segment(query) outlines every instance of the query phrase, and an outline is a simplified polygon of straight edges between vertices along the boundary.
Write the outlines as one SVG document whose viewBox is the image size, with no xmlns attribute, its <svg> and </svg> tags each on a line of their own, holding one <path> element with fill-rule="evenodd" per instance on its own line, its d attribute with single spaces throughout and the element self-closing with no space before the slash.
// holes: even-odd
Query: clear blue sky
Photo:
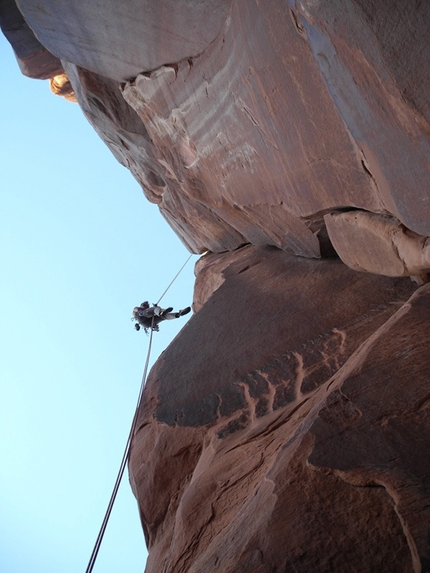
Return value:
<svg viewBox="0 0 430 573">
<path fill-rule="evenodd" d="M 112 490 L 134 412 L 149 340 L 142 330 L 137 334 L 130 319 L 133 307 L 146 299 L 155 303 L 189 254 L 154 206 L 147 202 L 137 182 L 116 160 L 85 119 L 78 106 L 51 94 L 47 81 L 30 80 L 21 75 L 10 46 L 0 32 L 1 105 L 0 165 L 1 169 L 0 244 L 0 347 L 0 572 L 5 573 L 72 573 L 84 572 Z M 127 469 L 94 571 L 106 573 L 143 573 L 146 553 L 136 502 L 130 490 Z M 166 306 L 183 307 L 192 303 L 193 269 L 197 257 L 193 257 L 162 302 Z M 152 363 L 186 322 L 189 316 L 165 324 L 154 336 Z"/>
</svg>

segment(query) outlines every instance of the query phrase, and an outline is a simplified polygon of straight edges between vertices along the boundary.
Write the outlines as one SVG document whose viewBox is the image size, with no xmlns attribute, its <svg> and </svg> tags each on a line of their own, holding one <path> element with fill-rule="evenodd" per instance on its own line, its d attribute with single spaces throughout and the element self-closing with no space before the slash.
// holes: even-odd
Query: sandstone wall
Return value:
<svg viewBox="0 0 430 573">
<path fill-rule="evenodd" d="M 415 290 L 409 279 L 395 279 L 351 271 L 339 261 L 300 259 L 273 248 L 246 247 L 236 252 L 234 260 L 223 272 L 224 282 L 207 300 L 157 362 L 149 379 L 131 454 L 130 469 L 150 552 L 147 571 L 182 572 L 341 572 L 360 571 L 364 573 L 428 571 L 430 565 L 428 548 L 430 466 L 426 452 L 430 446 L 429 342 L 430 292 L 428 285 Z M 208 265 L 215 266 L 220 255 L 208 255 Z M 204 285 L 197 276 L 197 291 Z"/>
<path fill-rule="evenodd" d="M 430 166 L 430 4 L 426 2 L 355 0 L 270 0 L 138 1 L 26 0 L 0 1 L 0 24 L 13 46 L 24 73 L 39 78 L 68 74 L 51 82 L 54 91 L 77 99 L 84 113 L 114 155 L 131 172 L 190 251 L 207 254 L 196 264 L 195 315 L 158 361 L 148 379 L 130 459 L 130 479 L 137 498 L 150 553 L 146 573 L 213 572 L 430 572 L 429 366 Z"/>
<path fill-rule="evenodd" d="M 318 257 L 322 253 L 318 236 L 325 234 L 324 214 L 356 209 L 396 218 L 397 224 L 426 238 L 430 233 L 428 178 L 429 168 L 429 45 L 430 9 L 427 2 L 405 6 L 403 1 L 376 4 L 368 0 L 293 1 L 213 0 L 193 5 L 187 2 L 128 3 L 45 0 L 43 12 L 30 0 L 19 0 L 19 7 L 38 38 L 62 61 L 85 113 L 117 158 L 133 172 L 149 200 L 153 201 L 192 252 L 232 250 L 248 242 L 258 246 L 270 244 L 301 256 Z M 355 247 L 368 248 L 369 241 L 358 236 Z M 145 142 L 134 136 L 145 131 Z M 372 264 L 366 270 L 379 272 Z"/>
</svg>

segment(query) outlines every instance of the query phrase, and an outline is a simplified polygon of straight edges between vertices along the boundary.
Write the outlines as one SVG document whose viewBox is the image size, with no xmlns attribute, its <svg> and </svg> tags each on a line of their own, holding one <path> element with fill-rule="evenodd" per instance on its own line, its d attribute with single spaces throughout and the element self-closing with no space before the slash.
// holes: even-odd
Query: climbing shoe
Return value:
<svg viewBox="0 0 430 573">
<path fill-rule="evenodd" d="M 191 307 L 186 307 L 186 308 L 179 311 L 175 314 L 175 317 L 178 318 L 187 314 L 191 311 Z"/>
</svg>

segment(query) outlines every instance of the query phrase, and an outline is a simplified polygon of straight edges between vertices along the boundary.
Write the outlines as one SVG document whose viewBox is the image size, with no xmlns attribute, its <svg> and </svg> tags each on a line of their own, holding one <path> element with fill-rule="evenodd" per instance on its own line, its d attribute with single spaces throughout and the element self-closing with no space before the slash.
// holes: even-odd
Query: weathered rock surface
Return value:
<svg viewBox="0 0 430 573">
<path fill-rule="evenodd" d="M 50 80 L 54 90 L 76 98 L 90 122 L 117 158 L 132 173 L 190 251 L 207 254 L 198 262 L 193 317 L 155 365 L 146 388 L 130 459 L 130 473 L 150 551 L 147 573 L 226 573 L 337 572 L 389 573 L 430 572 L 429 357 L 430 286 L 417 287 L 405 275 L 424 281 L 429 270 L 430 202 L 430 2 L 359 0 L 205 0 L 195 3 L 184 0 L 132 1 L 18 0 L 19 12 L 13 0 L 0 0 L 1 25 L 27 75 L 52 78 L 65 71 L 68 77 Z"/>
<path fill-rule="evenodd" d="M 357 210 L 345 213 L 327 214 L 325 220 L 329 236 L 336 251 L 345 264 L 357 271 L 365 271 L 388 276 L 423 276 L 430 272 L 430 238 L 419 235 L 407 229 L 392 217 L 383 216 Z"/>
<path fill-rule="evenodd" d="M 69 79 L 65 72 L 57 75 L 50 78 L 50 88 L 52 92 L 56 95 L 63 97 L 69 101 L 76 103 L 77 99 L 74 91 L 72 87 Z"/>
<path fill-rule="evenodd" d="M 52 55 L 38 40 L 24 19 L 16 4 L 15 0 L 0 0 L 0 27 L 5 36 L 13 47 L 21 72 L 26 76 L 37 79 L 48 79 L 63 72 L 62 64 L 59 59 Z"/>
<path fill-rule="evenodd" d="M 183 572 L 344 572 L 357 571 L 383 573 L 429 570 L 430 468 L 427 452 L 430 446 L 430 365 L 428 359 L 430 304 L 430 286 L 423 287 L 414 294 L 411 281 L 353 272 L 338 261 L 298 259 L 276 249 L 247 247 L 237 252 L 237 260 L 224 270 L 223 282 L 159 359 L 149 378 L 131 454 L 130 467 L 133 488 L 138 499 L 150 554 L 146 571 Z M 209 255 L 208 265 L 214 265 L 220 256 Z"/>
<path fill-rule="evenodd" d="M 45 0 L 43 12 L 28 0 L 19 0 L 19 6 L 35 32 L 52 52 L 61 57 L 79 100 L 99 133 L 124 165 L 128 166 L 185 244 L 194 252 L 232 250 L 244 244 L 274 245 L 300 256 L 318 257 L 322 254 L 317 234 L 324 231 L 323 214 L 341 209 L 356 209 L 395 216 L 407 229 L 424 236 L 430 235 L 430 202 L 428 181 L 430 57 L 429 41 L 430 4 L 404 6 L 402 1 L 376 4 L 370 0 L 302 1 L 260 3 L 255 0 L 211 1 L 194 4 L 162 0 L 156 4 L 142 1 L 138 10 L 125 3 Z M 112 101 L 119 102 L 120 94 L 137 113 L 133 127 L 125 134 L 120 116 L 131 117 L 120 103 L 120 112 L 109 117 Z M 145 143 L 138 143 L 133 135 L 143 130 L 147 133 Z"/>
<path fill-rule="evenodd" d="M 20 9 L 29 25 L 46 48 L 62 59 L 117 81 L 125 81 L 143 72 L 189 57 L 193 57 L 203 52 L 219 33 L 228 14 L 231 0 L 201 0 L 197 2 L 182 0 L 154 2 L 150 0 L 135 1 L 131 0 L 93 0 L 87 3 L 80 0 L 43 0 L 43 7 L 31 0 L 17 0 Z"/>
</svg>

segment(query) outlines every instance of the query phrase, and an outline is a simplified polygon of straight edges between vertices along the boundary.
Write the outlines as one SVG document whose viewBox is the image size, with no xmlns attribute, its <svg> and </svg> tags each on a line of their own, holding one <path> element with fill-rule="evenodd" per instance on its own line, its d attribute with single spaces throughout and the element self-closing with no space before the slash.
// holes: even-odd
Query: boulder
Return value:
<svg viewBox="0 0 430 573">
<path fill-rule="evenodd" d="M 430 238 L 413 232 L 404 227 L 399 221 L 392 217 L 379 215 L 357 210 L 344 213 L 332 213 L 325 216 L 328 234 L 335 249 L 344 263 L 354 270 L 365 271 L 388 276 L 411 276 L 420 277 L 423 282 L 427 280 L 426 276 L 430 271 Z"/>
</svg>

